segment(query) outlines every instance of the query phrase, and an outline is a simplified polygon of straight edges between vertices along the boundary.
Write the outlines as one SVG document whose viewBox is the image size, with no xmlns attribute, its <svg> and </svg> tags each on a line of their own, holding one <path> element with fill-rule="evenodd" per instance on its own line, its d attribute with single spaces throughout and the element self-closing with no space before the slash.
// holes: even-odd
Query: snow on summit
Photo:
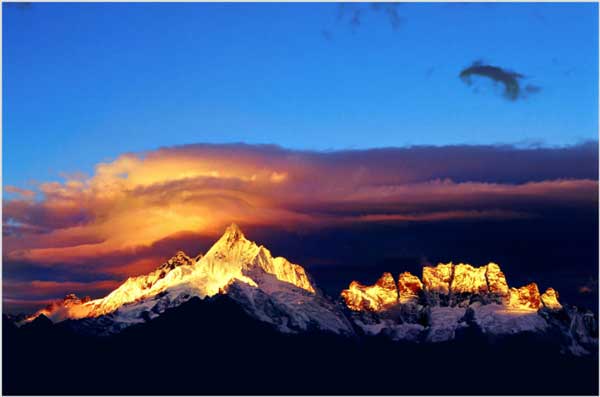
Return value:
<svg viewBox="0 0 600 397">
<path fill-rule="evenodd" d="M 343 335 L 384 335 L 392 339 L 416 342 L 441 342 L 458 338 L 463 330 L 475 329 L 486 335 L 510 335 L 523 332 L 540 333 L 557 329 L 573 354 L 583 354 L 597 347 L 597 325 L 592 314 L 578 312 L 576 308 L 560 305 L 558 292 L 551 288 L 540 294 L 537 284 L 532 283 L 519 288 L 509 287 L 504 274 L 495 262 L 481 267 L 450 263 L 424 267 L 421 278 L 405 271 L 395 280 L 391 273 L 386 273 L 373 285 L 364 285 L 354 280 L 336 302 L 324 295 L 314 286 L 303 267 L 280 257 L 274 257 L 267 248 L 247 239 L 238 226 L 233 223 L 205 254 L 191 257 L 180 251 L 149 274 L 131 277 L 103 298 L 92 300 L 87 297 L 82 299 L 72 294 L 49 305 L 24 321 L 28 322 L 43 314 L 54 322 L 66 320 L 82 320 L 81 327 L 99 335 L 114 334 L 133 324 L 146 322 L 196 296 L 202 299 L 223 296 L 234 301 L 251 317 L 271 325 L 282 333 L 297 333 L 307 331 L 326 332 Z"/>
<path fill-rule="evenodd" d="M 205 254 L 191 258 L 181 251 L 149 274 L 131 277 L 105 297 L 93 300 L 85 299 L 81 300 L 72 294 L 63 300 L 53 303 L 28 318 L 31 320 L 42 314 L 54 321 L 95 317 L 112 313 L 123 307 L 168 292 L 202 297 L 213 296 L 224 290 L 226 286 L 235 281 L 241 282 L 257 288 L 258 284 L 245 274 L 255 269 L 273 275 L 279 282 L 288 283 L 308 292 L 314 294 L 315 290 L 303 268 L 281 257 L 273 258 L 269 250 L 247 239 L 237 225 L 233 224 L 227 228 L 222 236 Z"/>
</svg>

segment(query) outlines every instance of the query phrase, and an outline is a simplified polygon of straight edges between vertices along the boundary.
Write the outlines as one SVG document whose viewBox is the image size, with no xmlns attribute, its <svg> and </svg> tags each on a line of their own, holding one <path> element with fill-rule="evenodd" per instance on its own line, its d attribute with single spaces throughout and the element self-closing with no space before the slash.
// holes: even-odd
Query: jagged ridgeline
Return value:
<svg viewBox="0 0 600 397">
<path fill-rule="evenodd" d="M 93 329 L 95 333 L 108 334 L 119 332 L 130 325 L 142 323 L 157 317 L 166 310 L 180 305 L 193 297 L 205 298 L 217 295 L 227 295 L 241 304 L 247 312 L 264 322 L 270 323 L 283 332 L 297 332 L 315 329 L 342 334 L 353 334 L 352 326 L 343 314 L 341 309 L 316 290 L 303 267 L 292 263 L 282 257 L 273 257 L 268 249 L 248 240 L 237 225 L 232 224 L 215 244 L 204 254 L 191 258 L 181 251 L 149 274 L 128 278 L 123 284 L 103 298 L 92 300 L 88 298 L 80 299 L 73 295 L 51 304 L 26 319 L 21 325 L 43 315 L 55 322 L 69 320 L 80 330 Z M 71 320 L 81 320 L 91 326 L 85 327 Z"/>
<path fill-rule="evenodd" d="M 563 342 L 563 350 L 576 355 L 592 353 L 597 347 L 597 321 L 592 312 L 580 313 L 576 307 L 561 305 L 556 291 L 550 287 L 541 295 L 535 282 L 519 288 L 510 288 L 500 267 L 494 263 L 479 267 L 463 264 L 449 263 L 423 267 L 422 279 L 408 272 L 400 273 L 397 283 L 391 273 L 384 273 L 374 285 L 365 285 L 354 280 L 341 294 L 345 304 L 351 310 L 350 319 L 367 335 L 384 335 L 396 341 L 425 342 L 442 342 L 455 339 L 459 335 L 469 330 L 494 338 L 526 333 L 539 335 L 558 334 Z"/>
<path fill-rule="evenodd" d="M 543 335 L 558 335 L 559 345 L 564 352 L 576 355 L 585 355 L 597 350 L 597 320 L 592 312 L 580 312 L 577 308 L 559 303 L 557 292 L 550 288 L 541 295 L 535 282 L 521 288 L 510 288 L 500 267 L 493 263 L 479 267 L 451 263 L 424 267 L 421 278 L 406 272 L 399 275 L 397 281 L 387 272 L 371 287 L 354 281 L 341 294 L 341 299 L 330 299 L 318 289 L 303 267 L 282 257 L 274 257 L 268 249 L 248 240 L 237 225 L 231 225 L 217 242 L 203 255 L 192 257 L 180 252 L 148 274 L 129 278 L 120 286 L 103 298 L 93 300 L 88 297 L 81 299 L 71 294 L 17 323 L 20 327 L 39 318 L 47 318 L 79 333 L 105 336 L 119 333 L 129 327 L 150 322 L 193 298 L 199 298 L 210 303 L 210 298 L 222 296 L 233 301 L 248 315 L 282 333 L 323 333 L 345 337 L 361 337 L 381 336 L 394 341 L 421 343 L 446 342 L 457 338 L 468 329 L 494 338 L 524 333 Z"/>
<path fill-rule="evenodd" d="M 560 310 L 562 306 L 558 300 L 558 293 L 550 287 L 541 296 L 536 282 L 519 288 L 509 288 L 506 278 L 499 265 L 490 262 L 487 266 L 476 267 L 466 264 L 441 263 L 434 267 L 428 266 L 423 267 L 422 280 L 408 272 L 401 273 L 396 283 L 391 273 L 384 273 L 378 281 L 372 286 L 365 286 L 353 280 L 348 289 L 342 291 L 342 296 L 350 309 L 357 311 L 364 310 L 377 312 L 388 309 L 396 305 L 413 304 L 466 307 L 474 303 L 487 304 L 494 303 L 504 305 L 507 309 L 522 310 L 537 310 L 544 307 L 550 310 Z"/>
</svg>

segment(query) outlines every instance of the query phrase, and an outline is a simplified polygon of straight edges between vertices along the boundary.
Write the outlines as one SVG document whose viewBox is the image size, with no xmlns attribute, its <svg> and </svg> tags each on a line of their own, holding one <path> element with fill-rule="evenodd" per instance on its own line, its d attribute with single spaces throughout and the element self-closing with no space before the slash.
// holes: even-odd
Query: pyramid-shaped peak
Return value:
<svg viewBox="0 0 600 397">
<path fill-rule="evenodd" d="M 179 265 L 182 264 L 186 264 L 192 261 L 191 260 L 191 259 L 184 251 L 180 250 L 176 252 L 176 254 L 166 261 L 170 264 L 171 264 L 175 263 Z"/>
<path fill-rule="evenodd" d="M 384 272 L 380 278 L 376 281 L 376 285 L 387 289 L 394 289 L 396 288 L 395 283 L 395 281 L 392 274 L 388 272 Z"/>
<path fill-rule="evenodd" d="M 243 233 L 237 224 L 233 223 L 227 227 L 221 239 L 227 239 L 227 241 L 231 242 L 239 240 L 245 239 L 245 237 Z"/>
<path fill-rule="evenodd" d="M 29 327 L 33 328 L 44 329 L 50 327 L 54 324 L 53 323 L 47 316 L 42 313 L 37 316 L 30 322 Z"/>
<path fill-rule="evenodd" d="M 229 233 L 242 233 L 240 228 L 236 223 L 232 223 L 226 228 L 225 232 L 226 234 Z"/>
<path fill-rule="evenodd" d="M 156 270 L 165 270 L 169 271 L 179 266 L 185 265 L 189 265 L 195 262 L 189 257 L 184 251 L 180 250 L 176 252 L 177 253 L 159 266 Z"/>
</svg>

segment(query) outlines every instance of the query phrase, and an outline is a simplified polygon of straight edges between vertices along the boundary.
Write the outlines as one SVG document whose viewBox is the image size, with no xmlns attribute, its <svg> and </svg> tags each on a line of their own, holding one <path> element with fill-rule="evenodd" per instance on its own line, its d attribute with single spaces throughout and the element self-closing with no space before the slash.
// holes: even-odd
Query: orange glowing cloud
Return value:
<svg viewBox="0 0 600 397">
<path fill-rule="evenodd" d="M 3 282 L 3 303 L 9 305 L 14 309 L 28 311 L 42 307 L 59 297 L 64 297 L 67 291 L 75 293 L 80 296 L 100 296 L 104 295 L 118 286 L 122 282 L 115 280 L 106 280 L 90 282 L 83 282 L 63 281 L 65 282 L 35 280 L 29 281 L 17 281 L 4 279 Z M 22 298 L 25 292 L 26 299 Z"/>
<path fill-rule="evenodd" d="M 4 191 L 8 193 L 12 193 L 17 195 L 23 198 L 24 199 L 31 199 L 35 196 L 35 192 L 31 190 L 27 189 L 25 189 L 10 185 L 8 185 L 4 187 Z"/>
<path fill-rule="evenodd" d="M 20 195 L 4 202 L 4 258 L 10 261 L 32 263 L 44 266 L 76 264 L 83 266 L 103 266 L 103 271 L 121 276 L 143 272 L 155 267 L 163 255 L 154 249 L 159 242 L 187 234 L 214 236 L 232 222 L 244 225 L 292 228 L 297 226 L 316 227 L 357 222 L 411 222 L 459 219 L 516 218 L 535 216 L 535 206 L 594 204 L 597 200 L 597 171 L 592 160 L 596 159 L 595 149 L 584 145 L 566 149 L 520 149 L 485 147 L 412 148 L 337 152 L 307 152 L 286 150 L 272 146 L 222 145 L 190 145 L 136 154 L 125 154 L 111 162 L 98 164 L 92 177 L 75 176 L 62 183 L 42 183 L 38 187 L 43 199 L 35 201 L 29 192 L 12 187 L 4 188 Z M 523 168 L 529 161 L 537 161 L 535 169 Z M 588 171 L 580 171 L 583 164 Z"/>
</svg>

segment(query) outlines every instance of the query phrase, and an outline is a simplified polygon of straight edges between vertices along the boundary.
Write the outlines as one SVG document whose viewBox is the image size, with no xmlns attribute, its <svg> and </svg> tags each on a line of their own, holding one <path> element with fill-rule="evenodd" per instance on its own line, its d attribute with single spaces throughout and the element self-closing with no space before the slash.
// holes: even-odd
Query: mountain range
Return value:
<svg viewBox="0 0 600 397">
<path fill-rule="evenodd" d="M 385 273 L 374 285 L 366 286 L 354 280 L 341 294 L 342 301 L 331 300 L 321 292 L 302 267 L 282 257 L 273 257 L 268 249 L 248 240 L 237 225 L 232 224 L 206 254 L 191 258 L 181 251 L 147 275 L 132 277 L 103 298 L 92 300 L 88 297 L 81 299 L 72 294 L 42 309 L 19 324 L 27 323 L 42 315 L 55 322 L 68 320 L 73 328 L 83 332 L 105 335 L 114 334 L 131 325 L 147 322 L 194 297 L 202 299 L 220 294 L 228 296 L 239 304 L 247 314 L 274 327 L 279 331 L 291 333 L 317 331 L 343 335 L 386 335 L 392 339 L 419 342 L 439 342 L 453 339 L 457 329 L 473 326 L 492 336 L 507 335 L 522 332 L 538 332 L 561 331 L 564 351 L 577 355 L 591 353 L 597 346 L 597 322 L 592 312 L 580 312 L 574 307 L 561 305 L 556 290 L 549 288 L 541 295 L 535 282 L 519 288 L 509 288 L 506 278 L 498 265 L 493 263 L 480 267 L 450 263 L 424 267 L 422 279 L 407 272 L 400 274 L 397 283 L 390 273 Z"/>
<path fill-rule="evenodd" d="M 451 360 L 460 363 L 472 353 L 477 361 L 483 352 L 504 358 L 492 365 L 518 367 L 512 354 L 549 356 L 548 362 L 570 363 L 569 371 L 582 366 L 586 371 L 577 370 L 579 376 L 597 367 L 598 329 L 595 314 L 560 302 L 558 292 L 550 288 L 541 294 L 535 282 L 519 288 L 511 288 L 499 266 L 494 263 L 479 267 L 449 263 L 423 267 L 422 278 L 404 271 L 395 279 L 391 273 L 384 273 L 374 285 L 365 285 L 353 280 L 338 298 L 326 296 L 302 266 L 272 255 L 268 249 L 248 240 L 237 225 L 231 225 L 207 253 L 191 257 L 180 251 L 149 274 L 129 278 L 102 299 L 78 298 L 73 293 L 21 320 L 4 316 L 5 343 L 8 334 L 13 339 L 4 359 L 17 363 L 8 374 L 14 381 L 11 390 L 26 393 L 40 391 L 23 380 L 31 371 L 29 357 L 43 354 L 46 365 L 34 373 L 56 376 L 55 363 L 61 355 L 97 365 L 119 377 L 133 369 L 122 364 L 121 360 L 140 367 L 162 360 L 173 360 L 170 371 L 185 365 L 198 366 L 201 360 L 206 374 L 211 374 L 198 392 L 187 380 L 188 389 L 176 389 L 178 393 L 248 394 L 237 386 L 218 387 L 222 372 L 237 368 L 234 375 L 263 386 L 247 386 L 250 393 L 290 393 L 284 381 L 300 382 L 288 373 L 265 387 L 256 377 L 271 372 L 281 372 L 277 365 L 325 378 L 322 382 L 333 382 L 325 373 L 378 376 L 370 360 L 394 363 L 394 357 L 382 357 L 382 345 L 388 351 L 398 351 L 400 361 L 390 365 L 417 371 L 415 365 L 432 366 L 431 360 Z M 336 387 L 335 382 L 323 389 L 299 387 L 299 392 L 404 394 L 391 386 L 368 389 Z M 153 392 L 126 377 L 114 388 L 94 389 L 94 393 Z M 77 383 L 78 389 L 60 385 L 56 393 L 85 393 L 85 383 Z M 434 386 L 417 388 L 410 386 L 408 394 L 436 393 Z M 587 379 L 584 391 L 597 384 L 597 377 Z M 204 346 L 198 356 L 189 357 L 185 351 L 197 349 Z M 473 391 L 456 386 L 445 391 L 464 392 Z M 140 350 L 123 356 L 133 346 Z M 165 385 L 167 394 L 175 393 Z M 154 356 L 148 351 L 162 351 Z M 402 364 L 403 357 L 412 361 Z M 349 367 L 342 371 L 338 365 Z"/>
</svg>

